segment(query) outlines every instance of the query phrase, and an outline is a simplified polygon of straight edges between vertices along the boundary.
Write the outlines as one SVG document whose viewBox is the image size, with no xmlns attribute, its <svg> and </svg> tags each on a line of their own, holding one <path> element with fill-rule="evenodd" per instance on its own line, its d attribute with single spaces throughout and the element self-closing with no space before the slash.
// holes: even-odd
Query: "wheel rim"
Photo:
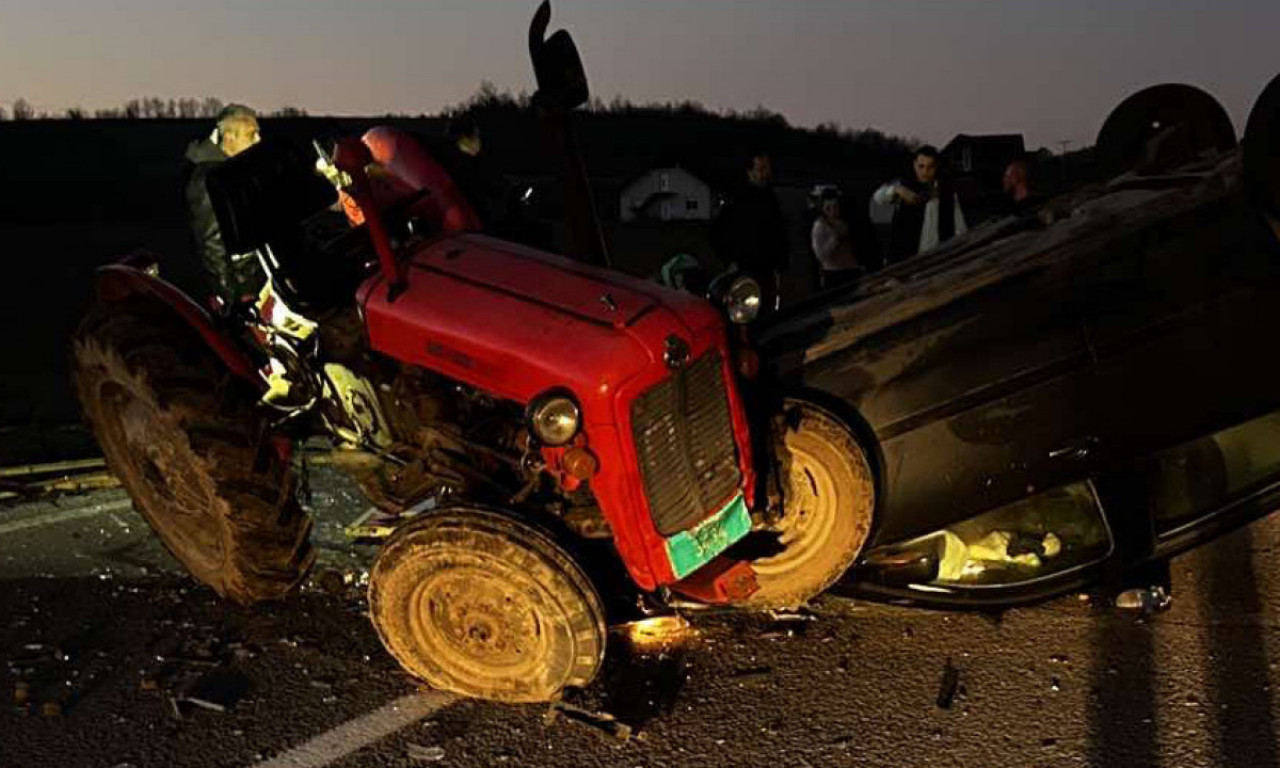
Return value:
<svg viewBox="0 0 1280 768">
<path fill-rule="evenodd" d="M 820 446 L 796 432 L 789 432 L 785 441 L 790 455 L 790 465 L 784 490 L 784 513 L 780 521 L 767 530 L 779 534 L 779 544 L 785 548 L 775 555 L 753 560 L 752 565 L 760 577 L 777 577 L 799 569 L 824 549 L 840 521 L 843 506 L 834 478 L 822 456 L 812 449 Z"/>
<path fill-rule="evenodd" d="M 413 588 L 406 607 L 414 645 L 413 655 L 445 670 L 446 676 L 468 689 L 495 690 L 507 688 L 512 681 L 545 681 L 553 691 L 577 682 L 569 679 L 577 652 L 570 614 L 541 583 L 501 560 L 480 555 L 441 552 L 444 567 L 430 569 Z M 575 644 L 575 652 L 556 660 L 553 647 L 558 641 Z"/>
<path fill-rule="evenodd" d="M 99 389 L 99 399 L 103 404 L 104 432 L 114 449 L 114 461 L 127 467 L 126 478 L 136 478 L 129 488 L 130 494 L 146 514 L 157 531 L 193 572 L 206 572 L 221 567 L 227 556 L 221 526 L 213 508 L 216 496 L 184 432 L 162 412 L 151 398 L 141 396 L 131 387 L 119 381 L 107 381 Z"/>
</svg>

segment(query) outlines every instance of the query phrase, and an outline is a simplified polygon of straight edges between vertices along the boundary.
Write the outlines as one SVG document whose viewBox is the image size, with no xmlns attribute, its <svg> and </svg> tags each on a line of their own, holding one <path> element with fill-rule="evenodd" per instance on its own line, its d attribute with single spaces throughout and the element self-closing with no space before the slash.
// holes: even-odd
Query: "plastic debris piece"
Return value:
<svg viewBox="0 0 1280 768">
<path fill-rule="evenodd" d="M 438 762 L 444 759 L 445 755 L 444 748 L 437 746 L 424 746 L 411 743 L 407 745 L 407 756 L 413 760 L 425 762 Z"/>
<path fill-rule="evenodd" d="M 1143 615 L 1164 611 L 1171 607 L 1173 597 L 1161 586 L 1150 586 L 1152 587 L 1130 589 L 1122 592 L 1116 597 L 1115 606 L 1119 609 L 1140 611 Z"/>
<path fill-rule="evenodd" d="M 549 724 L 553 723 L 559 716 L 563 716 L 569 720 L 591 726 L 621 741 L 628 741 L 633 736 L 633 728 L 617 720 L 613 715 L 603 712 L 594 712 L 559 701 L 552 703 L 544 719 Z"/>
<path fill-rule="evenodd" d="M 172 696 L 166 695 L 164 699 L 166 711 L 170 718 L 180 722 L 185 719 L 183 715 L 179 701 Z"/>
<path fill-rule="evenodd" d="M 234 670 L 226 668 L 218 668 L 212 670 L 199 679 L 190 690 L 181 697 L 182 701 L 214 711 L 224 712 L 233 707 L 248 691 L 249 681 L 245 676 Z"/>
<path fill-rule="evenodd" d="M 959 686 L 960 672 L 952 663 L 951 659 L 947 658 L 940 684 L 936 704 L 939 708 L 950 709 L 954 702 Z"/>
</svg>

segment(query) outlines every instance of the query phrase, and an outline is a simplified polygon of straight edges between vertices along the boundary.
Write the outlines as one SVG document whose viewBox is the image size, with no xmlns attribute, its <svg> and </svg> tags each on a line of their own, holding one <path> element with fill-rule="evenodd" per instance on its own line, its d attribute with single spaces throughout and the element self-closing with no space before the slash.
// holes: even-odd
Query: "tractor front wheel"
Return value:
<svg viewBox="0 0 1280 768">
<path fill-rule="evenodd" d="M 760 589 L 738 605 L 753 609 L 791 608 L 803 604 L 834 584 L 856 560 L 869 536 L 875 507 L 875 485 L 867 455 L 854 434 L 837 417 L 811 404 L 788 399 L 773 432 L 773 456 L 782 498 L 782 510 L 778 520 L 763 530 L 753 532 L 752 536 L 770 536 L 776 539 L 775 552 L 752 560 Z"/>
<path fill-rule="evenodd" d="M 506 513 L 473 507 L 452 507 L 414 520 L 396 532 L 382 550 L 370 576 L 369 602 L 372 620 L 385 647 L 408 672 L 436 688 L 468 696 L 506 702 L 539 702 L 556 699 L 564 688 L 585 686 L 596 676 L 603 658 L 607 630 L 601 600 L 585 572 L 549 534 Z"/>
</svg>

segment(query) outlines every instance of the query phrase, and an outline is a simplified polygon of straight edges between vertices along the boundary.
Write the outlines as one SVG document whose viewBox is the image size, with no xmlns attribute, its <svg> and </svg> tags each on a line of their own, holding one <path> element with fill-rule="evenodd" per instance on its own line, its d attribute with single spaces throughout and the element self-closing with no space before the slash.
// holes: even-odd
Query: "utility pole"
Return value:
<svg viewBox="0 0 1280 768">
<path fill-rule="evenodd" d="M 1067 148 L 1075 141 L 1068 139 L 1063 139 L 1056 142 L 1060 148 L 1060 157 L 1061 185 L 1065 190 L 1067 179 L 1067 165 L 1066 154 Z"/>
</svg>

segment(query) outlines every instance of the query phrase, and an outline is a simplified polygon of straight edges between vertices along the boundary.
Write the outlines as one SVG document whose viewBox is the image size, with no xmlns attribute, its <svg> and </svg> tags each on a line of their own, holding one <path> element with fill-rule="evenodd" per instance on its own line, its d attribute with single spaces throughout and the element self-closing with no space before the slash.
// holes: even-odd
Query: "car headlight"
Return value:
<svg viewBox="0 0 1280 768">
<path fill-rule="evenodd" d="M 545 445 L 554 447 L 565 445 L 577 435 L 581 425 L 580 410 L 576 402 L 564 394 L 557 393 L 542 396 L 531 403 L 528 412 L 530 429 L 539 441 Z"/>
<path fill-rule="evenodd" d="M 731 321 L 738 324 L 744 324 L 753 321 L 758 315 L 760 310 L 762 293 L 759 283 L 753 278 L 746 276 L 739 276 L 733 280 L 723 295 L 722 302 Z"/>
</svg>

